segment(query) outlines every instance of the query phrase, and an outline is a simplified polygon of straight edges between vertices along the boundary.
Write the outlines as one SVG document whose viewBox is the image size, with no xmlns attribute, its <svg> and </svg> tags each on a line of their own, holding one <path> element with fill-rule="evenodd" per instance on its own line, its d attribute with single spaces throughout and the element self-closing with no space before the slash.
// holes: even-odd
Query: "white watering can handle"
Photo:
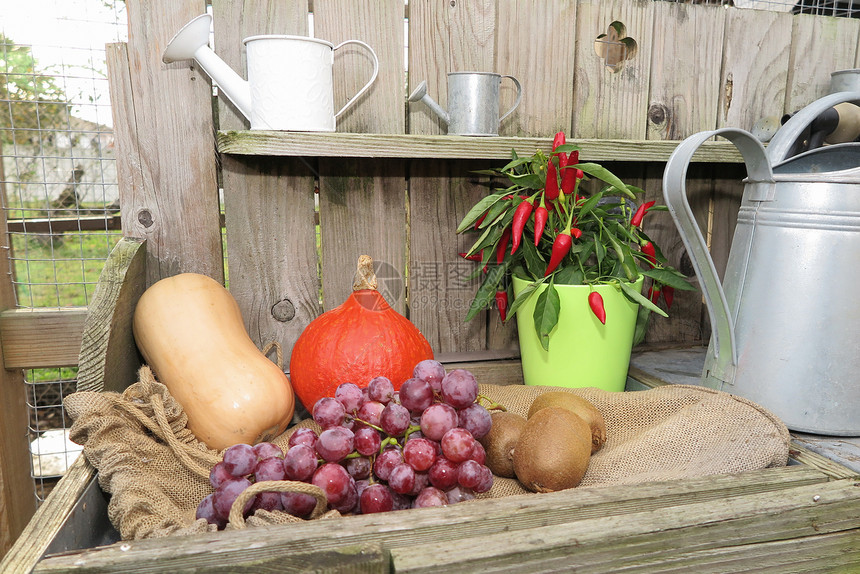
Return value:
<svg viewBox="0 0 860 574">
<path fill-rule="evenodd" d="M 734 128 L 725 128 L 716 130 L 698 133 L 683 140 L 669 158 L 664 172 L 663 183 L 664 200 L 679 231 L 684 244 L 690 255 L 695 272 L 699 279 L 712 324 L 712 334 L 715 363 L 721 368 L 729 369 L 738 364 L 737 348 L 733 320 L 726 297 L 704 238 L 691 210 L 686 193 L 685 184 L 688 166 L 694 154 L 703 143 L 715 136 L 721 136 L 731 141 L 741 153 L 747 169 L 750 185 L 762 185 L 769 189 L 774 185 L 773 173 L 763 146 L 759 140 L 746 131 Z M 723 373 L 713 373 L 719 376 Z"/>
<path fill-rule="evenodd" d="M 793 115 L 778 131 L 771 140 L 767 149 L 767 155 L 772 165 L 776 165 L 787 159 L 788 154 L 796 141 L 807 127 L 820 115 L 837 104 L 850 101 L 860 104 L 860 92 L 839 92 L 828 95 L 813 102 Z"/>
<path fill-rule="evenodd" d="M 373 59 L 374 65 L 372 74 L 370 80 L 351 98 L 347 102 L 335 115 L 335 118 L 339 117 L 340 115 L 356 102 L 363 93 L 368 90 L 378 76 L 379 66 L 379 62 L 374 50 L 367 44 L 358 40 L 347 40 L 334 47 L 333 52 L 345 45 L 350 44 L 357 44 L 367 49 L 370 53 Z"/>
<path fill-rule="evenodd" d="M 502 75 L 501 79 L 508 78 L 515 84 L 517 92 L 516 100 L 512 107 L 503 115 L 499 118 L 499 122 L 500 122 L 510 115 L 518 106 L 520 104 L 522 96 L 522 90 L 520 82 L 513 76 L 509 75 Z"/>
</svg>

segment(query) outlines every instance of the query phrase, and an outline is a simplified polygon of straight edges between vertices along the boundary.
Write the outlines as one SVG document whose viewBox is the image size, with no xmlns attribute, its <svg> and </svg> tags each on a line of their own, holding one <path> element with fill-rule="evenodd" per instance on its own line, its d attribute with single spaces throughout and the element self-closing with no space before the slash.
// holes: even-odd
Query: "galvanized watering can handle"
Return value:
<svg viewBox="0 0 860 574">
<path fill-rule="evenodd" d="M 820 115 L 832 107 L 840 103 L 852 101 L 860 106 L 860 92 L 839 92 L 828 95 L 813 102 L 793 115 L 777 132 L 770 141 L 767 150 L 767 155 L 772 166 L 776 165 L 789 158 L 787 156 L 796 141 L 807 127 Z"/>
<path fill-rule="evenodd" d="M 746 131 L 734 128 L 724 128 L 716 130 L 698 133 L 682 141 L 669 158 L 664 172 L 663 183 L 664 199 L 689 254 L 696 274 L 699 279 L 712 324 L 712 341 L 717 368 L 732 371 L 738 362 L 734 323 L 726 297 L 702 233 L 695 220 L 687 198 L 685 184 L 688 166 L 694 154 L 703 143 L 715 136 L 721 136 L 729 140 L 738 148 L 744 160 L 751 183 L 771 187 L 774 183 L 772 170 L 763 146 L 759 140 Z"/>
</svg>

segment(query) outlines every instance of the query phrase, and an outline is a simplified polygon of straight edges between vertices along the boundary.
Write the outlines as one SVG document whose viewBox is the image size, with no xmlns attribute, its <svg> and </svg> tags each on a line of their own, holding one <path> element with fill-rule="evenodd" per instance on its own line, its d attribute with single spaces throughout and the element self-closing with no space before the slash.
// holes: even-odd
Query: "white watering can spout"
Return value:
<svg viewBox="0 0 860 574">
<path fill-rule="evenodd" d="M 192 59 L 196 61 L 204 71 L 218 86 L 221 91 L 238 109 L 250 121 L 252 107 L 249 83 L 243 79 L 219 57 L 214 52 L 208 45 L 212 20 L 211 15 L 204 14 L 195 18 L 185 25 L 170 41 L 162 56 L 162 61 L 168 64 L 178 61 Z"/>
<path fill-rule="evenodd" d="M 427 85 L 426 81 L 422 80 L 409 97 L 409 102 L 414 102 L 423 101 L 447 126 L 450 122 L 450 118 L 447 112 L 427 94 Z"/>
</svg>

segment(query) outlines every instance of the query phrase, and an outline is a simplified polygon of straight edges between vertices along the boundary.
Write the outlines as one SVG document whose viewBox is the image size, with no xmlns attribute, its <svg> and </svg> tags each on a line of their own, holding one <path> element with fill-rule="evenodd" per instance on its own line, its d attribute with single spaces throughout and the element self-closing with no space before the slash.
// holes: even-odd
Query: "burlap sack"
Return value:
<svg viewBox="0 0 860 574">
<path fill-rule="evenodd" d="M 212 489 L 208 481 L 209 470 L 221 458 L 219 453 L 206 447 L 187 430 L 185 413 L 146 366 L 140 369 L 139 381 L 122 393 L 79 392 L 66 397 L 64 404 L 74 423 L 70 430 L 71 439 L 84 446 L 84 455 L 99 470 L 99 484 L 110 496 L 108 516 L 125 540 L 187 534 L 215 529 L 201 520 L 194 521 L 196 506 Z M 593 388 L 563 389 L 589 399 L 603 414 L 607 428 L 607 443 L 592 458 L 581 486 L 627 484 L 738 472 L 786 465 L 790 436 L 784 424 L 766 410 L 744 399 L 702 387 L 675 385 L 640 392 L 612 393 Z M 261 490 L 300 490 L 325 501 L 320 489 L 304 483 L 287 482 L 256 484 L 246 497 L 236 501 L 228 528 L 300 521 L 286 513 L 259 511 L 244 521 L 240 511 L 246 498 Z M 535 397 L 556 387 L 502 386 L 480 385 L 481 394 L 524 417 Z M 516 480 L 497 477 L 492 489 L 479 498 L 493 498 L 527 493 Z M 290 435 L 299 426 L 316 426 L 308 419 L 274 440 L 284 450 Z M 336 511 L 325 512 L 321 502 L 314 517 L 333 518 L 339 516 Z"/>
</svg>

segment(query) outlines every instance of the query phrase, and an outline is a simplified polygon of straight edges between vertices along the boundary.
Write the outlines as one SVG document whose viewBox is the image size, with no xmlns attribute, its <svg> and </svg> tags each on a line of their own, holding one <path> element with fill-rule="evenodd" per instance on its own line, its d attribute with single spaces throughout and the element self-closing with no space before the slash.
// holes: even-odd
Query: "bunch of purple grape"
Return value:
<svg viewBox="0 0 860 574">
<path fill-rule="evenodd" d="M 315 484 L 325 493 L 329 507 L 343 513 L 370 513 L 419 507 L 440 506 L 471 499 L 491 489 L 494 474 L 484 465 L 486 453 L 478 440 L 490 431 L 491 413 L 480 402 L 477 379 L 468 370 L 456 369 L 446 373 L 442 363 L 426 359 L 415 366 L 412 376 L 396 392 L 391 381 L 385 377 L 375 377 L 364 389 L 353 383 L 343 383 L 336 389 L 335 396 L 322 398 L 312 408 L 312 417 L 321 429 L 319 433 L 308 427 L 297 428 L 290 437 L 286 453 L 266 458 L 271 449 L 265 446 L 265 453 L 257 453 L 253 468 L 248 451 L 262 446 L 237 445 L 225 451 L 224 460 L 213 468 L 211 482 L 216 491 L 201 503 L 198 516 L 220 525 L 236 496 L 255 480 L 289 480 Z M 264 493 L 249 501 L 245 509 L 246 514 L 260 508 L 285 511 L 297 517 L 307 517 L 316 506 L 316 499 L 304 492 Z M 248 458 L 240 468 L 232 462 L 240 451 Z"/>
</svg>

